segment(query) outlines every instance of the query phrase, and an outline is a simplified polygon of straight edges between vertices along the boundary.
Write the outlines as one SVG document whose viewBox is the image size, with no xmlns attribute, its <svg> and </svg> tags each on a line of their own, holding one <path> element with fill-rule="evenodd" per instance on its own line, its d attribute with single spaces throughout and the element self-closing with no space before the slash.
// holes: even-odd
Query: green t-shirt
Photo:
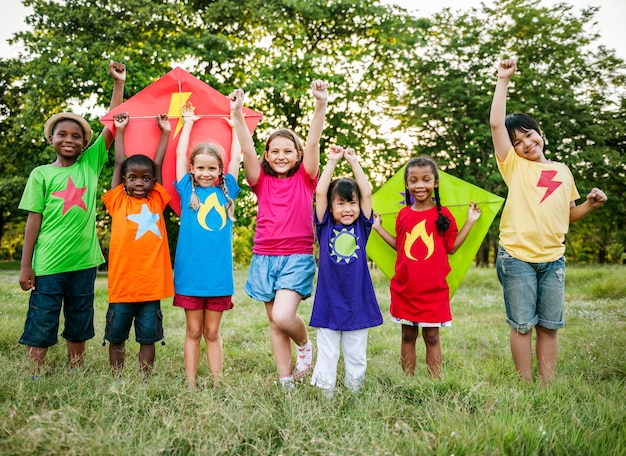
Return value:
<svg viewBox="0 0 626 456">
<path fill-rule="evenodd" d="M 81 270 L 93 267 L 105 262 L 99 245 L 96 233 L 96 201 L 99 175 L 107 159 L 107 152 L 104 135 L 100 135 L 93 145 L 86 149 L 72 166 L 62 167 L 43 165 L 36 168 L 31 172 L 19 205 L 19 209 L 42 214 L 42 224 L 35 246 L 33 258 L 33 269 L 36 276 Z"/>
</svg>

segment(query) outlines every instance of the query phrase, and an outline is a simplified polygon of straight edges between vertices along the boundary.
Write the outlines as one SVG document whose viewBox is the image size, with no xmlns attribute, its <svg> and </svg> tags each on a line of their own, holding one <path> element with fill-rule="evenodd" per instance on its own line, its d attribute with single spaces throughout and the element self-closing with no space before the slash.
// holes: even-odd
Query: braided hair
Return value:
<svg viewBox="0 0 626 456">
<path fill-rule="evenodd" d="M 218 161 L 219 169 L 219 184 L 227 200 L 227 216 L 230 221 L 235 221 L 234 212 L 234 201 L 229 196 L 224 177 L 224 170 L 223 151 L 220 145 L 210 142 L 203 142 L 196 145 L 191 152 L 189 160 L 192 167 L 196 157 L 202 154 L 212 156 Z M 197 183 L 193 174 L 194 173 L 190 173 L 190 177 L 192 185 L 192 192 L 190 200 L 189 207 L 194 210 L 198 210 L 200 206 L 200 201 L 196 191 Z"/>
<path fill-rule="evenodd" d="M 405 188 L 405 198 L 407 206 L 411 206 L 412 203 L 407 181 L 408 177 L 408 170 L 412 167 L 430 167 L 435 178 L 435 182 L 439 183 L 439 176 L 436 163 L 431 158 L 423 156 L 413 158 L 407 163 L 404 174 Z M 438 210 L 438 217 L 436 221 L 436 225 L 439 235 L 443 236 L 445 232 L 449 229 L 451 223 L 448 217 L 442 213 L 439 191 L 439 187 L 437 185 L 434 189 L 435 202 Z"/>
</svg>

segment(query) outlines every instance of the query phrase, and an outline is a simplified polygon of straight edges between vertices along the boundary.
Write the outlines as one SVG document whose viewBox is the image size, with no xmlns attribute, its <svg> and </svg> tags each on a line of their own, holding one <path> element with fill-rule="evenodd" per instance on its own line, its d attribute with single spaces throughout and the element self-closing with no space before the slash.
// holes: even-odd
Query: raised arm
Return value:
<svg viewBox="0 0 626 456">
<path fill-rule="evenodd" d="M 234 121 L 228 118 L 224 118 L 231 128 L 232 132 L 230 158 L 227 173 L 232 175 L 238 181 L 239 173 L 239 168 L 241 160 L 241 147 L 235 130 L 235 126 Z"/>
<path fill-rule="evenodd" d="M 498 77 L 492 102 L 490 117 L 490 123 L 492 134 L 492 138 L 496 155 L 499 161 L 504 161 L 511 147 L 511 142 L 505 125 L 507 92 L 510 79 L 516 70 L 516 64 L 515 60 L 510 59 L 501 61 L 498 66 Z"/>
<path fill-rule="evenodd" d="M 475 223 L 481 216 L 481 211 L 475 203 L 471 202 L 469 207 L 468 212 L 467 218 L 462 228 L 457 234 L 455 242 L 452 249 L 448 254 L 454 254 L 460 247 L 466 239 Z"/>
<path fill-rule="evenodd" d="M 113 189 L 122 183 L 122 169 L 125 159 L 125 147 L 124 143 L 125 129 L 129 122 L 129 117 L 128 113 L 119 113 L 114 116 L 115 134 L 115 144 L 114 167 L 112 175 L 111 188 Z"/>
<path fill-rule="evenodd" d="M 255 149 L 253 140 L 245 122 L 243 111 L 243 104 L 245 95 L 242 89 L 236 89 L 229 95 L 230 101 L 231 119 L 234 124 L 235 129 L 243 157 L 244 168 L 246 173 L 246 179 L 250 185 L 255 185 L 261 173 L 261 165 Z"/>
<path fill-rule="evenodd" d="M 335 169 L 337 164 L 344 154 L 344 148 L 334 145 L 330 147 L 328 155 L 328 160 L 319 179 L 316 189 L 315 198 L 315 209 L 318 221 L 321 221 L 328 207 L 328 191 L 332 178 Z"/>
<path fill-rule="evenodd" d="M 183 123 L 182 129 L 180 132 L 176 150 L 176 181 L 180 182 L 187 172 L 189 168 L 188 165 L 187 153 L 191 131 L 195 122 L 200 118 L 193 113 L 195 108 L 189 101 L 183 105 L 181 115 Z"/>
<path fill-rule="evenodd" d="M 125 80 L 126 80 L 126 69 L 124 64 L 111 61 L 109 67 L 110 76 L 114 79 L 114 88 L 109 108 L 110 110 L 120 105 L 123 101 Z M 109 148 L 113 139 L 113 135 L 109 129 L 105 127 L 102 133 L 104 137 L 107 150 Z"/>
<path fill-rule="evenodd" d="M 316 80 L 311 83 L 311 90 L 315 100 L 315 108 L 304 150 L 303 165 L 306 171 L 312 178 L 317 176 L 319 170 L 320 156 L 320 141 L 323 130 L 326 112 L 328 97 L 326 83 L 322 81 Z"/>
<path fill-rule="evenodd" d="M 391 247 L 395 250 L 397 250 L 396 237 L 387 231 L 382 225 L 382 216 L 378 213 L 374 213 L 374 219 L 373 228 L 380 237 Z"/>
<path fill-rule="evenodd" d="M 360 208 L 364 215 L 368 218 L 372 216 L 372 191 L 371 186 L 358 160 L 358 158 L 353 148 L 346 148 L 344 156 L 349 163 L 351 167 L 361 195 L 360 202 Z"/>
<path fill-rule="evenodd" d="M 168 143 L 171 130 L 171 126 L 167 113 L 160 113 L 156 119 L 161 130 L 161 134 L 159 143 L 154 157 L 154 161 L 156 169 L 156 178 L 158 183 L 162 184 L 162 167 Z"/>
</svg>

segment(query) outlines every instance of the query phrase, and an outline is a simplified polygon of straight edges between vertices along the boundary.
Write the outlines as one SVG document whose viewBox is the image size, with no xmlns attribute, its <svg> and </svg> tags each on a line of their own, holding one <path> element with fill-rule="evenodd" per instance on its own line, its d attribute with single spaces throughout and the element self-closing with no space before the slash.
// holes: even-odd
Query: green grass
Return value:
<svg viewBox="0 0 626 456">
<path fill-rule="evenodd" d="M 399 361 L 400 329 L 389 321 L 370 331 L 368 375 L 361 393 L 356 396 L 340 388 L 332 400 L 320 396 L 315 388 L 303 383 L 289 396 L 277 386 L 264 307 L 242 293 L 246 271 L 236 271 L 235 309 L 224 314 L 222 329 L 225 351 L 225 376 L 221 388 L 212 388 L 205 359 L 201 360 L 198 392 L 186 391 L 182 355 L 185 326 L 184 314 L 168 300 L 163 301 L 167 345 L 157 347 L 157 361 L 153 375 L 145 382 L 138 376 L 137 345 L 132 338 L 127 345 L 127 362 L 123 382 L 112 379 L 108 365 L 108 348 L 101 345 L 107 304 L 105 275 L 97 278 L 96 337 L 88 343 L 85 369 L 68 376 L 63 342 L 49 350 L 44 376 L 38 381 L 31 381 L 24 348 L 18 345 L 29 296 L 18 288 L 16 271 L 0 271 L 0 455 L 46 454 L 103 455 L 148 454 L 263 455 L 267 454 L 374 455 L 454 454 L 458 455 L 559 454 L 626 455 L 626 419 L 624 403 L 626 388 L 626 268 L 617 266 L 583 267 L 568 265 L 566 292 L 566 327 L 560 331 L 559 371 L 555 383 L 547 388 L 519 383 L 512 364 L 500 288 L 493 269 L 471 269 L 452 302 L 454 325 L 441 331 L 444 379 L 435 382 L 429 378 L 424 364 L 419 366 L 414 378 L 403 377 Z M 374 270 L 375 288 L 385 315 L 388 304 L 388 281 Z M 299 313 L 308 321 L 312 299 L 302 303 Z M 418 342 L 418 357 L 423 360 L 424 346 Z"/>
</svg>

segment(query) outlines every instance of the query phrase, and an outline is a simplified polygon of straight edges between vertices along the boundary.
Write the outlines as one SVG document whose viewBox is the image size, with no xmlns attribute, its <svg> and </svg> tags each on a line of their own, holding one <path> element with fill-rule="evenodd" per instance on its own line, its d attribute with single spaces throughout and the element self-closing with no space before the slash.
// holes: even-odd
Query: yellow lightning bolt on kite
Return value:
<svg viewBox="0 0 626 456">
<path fill-rule="evenodd" d="M 418 261 L 411 253 L 411 249 L 414 244 L 417 240 L 421 238 L 427 248 L 427 256 L 423 259 L 427 259 L 433 254 L 434 248 L 434 244 L 433 237 L 432 233 L 428 234 L 425 227 L 426 221 L 424 220 L 419 223 L 420 224 L 415 225 L 410 233 L 405 233 L 407 234 L 405 243 L 404 248 L 405 254 L 410 260 Z"/>
<path fill-rule="evenodd" d="M 206 218 L 211 210 L 215 209 L 221 217 L 222 223 L 220 229 L 224 228 L 227 219 L 226 212 L 225 208 L 219 204 L 217 194 L 212 193 L 199 208 L 197 218 L 200 225 L 206 230 L 213 231 L 206 223 Z"/>
<path fill-rule="evenodd" d="M 179 118 L 174 134 L 174 138 L 176 137 L 182 128 L 183 124 L 182 122 L 181 109 L 183 105 L 187 102 L 192 94 L 192 92 L 176 92 L 171 95 L 170 105 L 168 113 L 169 118 Z"/>
</svg>

